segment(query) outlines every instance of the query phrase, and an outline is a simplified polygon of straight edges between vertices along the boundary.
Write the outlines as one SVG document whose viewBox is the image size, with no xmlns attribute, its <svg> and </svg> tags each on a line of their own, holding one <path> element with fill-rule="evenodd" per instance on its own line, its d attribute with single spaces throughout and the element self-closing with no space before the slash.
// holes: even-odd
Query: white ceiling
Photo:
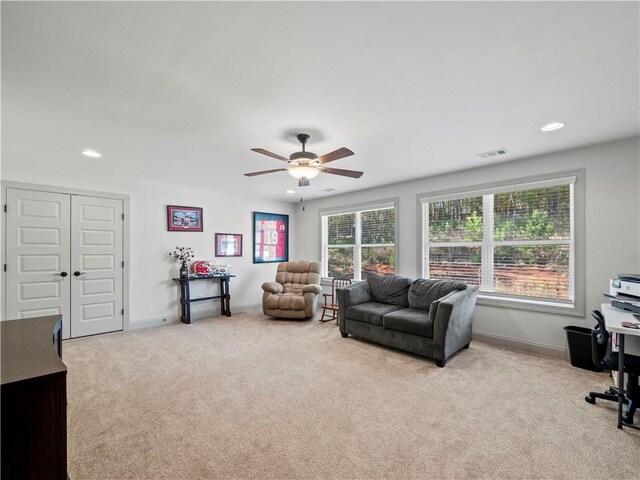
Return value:
<svg viewBox="0 0 640 480">
<path fill-rule="evenodd" d="M 320 190 L 335 187 L 335 194 L 487 164 L 474 154 L 503 147 L 510 151 L 501 161 L 639 135 L 639 6 L 637 2 L 493 2 L 397 2 L 119 3 L 2 3 L 2 151 L 5 171 L 14 162 L 28 162 L 38 169 L 87 169 L 96 175 L 123 175 L 141 179 L 184 183 L 297 202 L 284 191 L 290 188 L 310 199 L 329 194 Z M 356 155 L 331 163 L 332 167 L 365 171 L 361 180 L 322 174 L 302 190 L 286 172 L 248 179 L 242 173 L 283 167 L 283 162 L 249 151 L 258 146 L 286 156 L 299 149 L 295 133 L 311 133 L 308 149 L 320 155 L 346 145 Z M 554 120 L 566 121 L 565 129 L 542 134 L 540 126 Z M 97 161 L 79 155 L 88 146 L 104 155 Z"/>
</svg>

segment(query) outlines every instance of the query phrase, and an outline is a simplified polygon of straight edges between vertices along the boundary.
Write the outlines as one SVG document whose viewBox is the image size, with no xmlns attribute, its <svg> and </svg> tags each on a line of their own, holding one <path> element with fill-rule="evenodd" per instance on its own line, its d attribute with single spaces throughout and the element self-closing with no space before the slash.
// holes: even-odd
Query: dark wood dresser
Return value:
<svg viewBox="0 0 640 480">
<path fill-rule="evenodd" d="M 1 322 L 1 365 L 0 369 L 1 391 L 1 477 L 4 480 L 49 479 L 67 480 L 67 414 L 66 381 L 67 368 L 61 360 L 62 350 L 61 333 L 62 315 L 49 316 Z"/>
</svg>

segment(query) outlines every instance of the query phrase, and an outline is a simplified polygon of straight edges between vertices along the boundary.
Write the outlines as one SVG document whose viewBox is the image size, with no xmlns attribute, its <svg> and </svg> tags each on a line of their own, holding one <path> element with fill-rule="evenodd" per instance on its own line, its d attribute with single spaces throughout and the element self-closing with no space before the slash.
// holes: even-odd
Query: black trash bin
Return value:
<svg viewBox="0 0 640 480">
<path fill-rule="evenodd" d="M 570 360 L 572 366 L 592 371 L 601 372 L 604 370 L 595 365 L 592 358 L 591 335 L 591 329 L 578 326 L 565 326 L 564 329 L 566 331 L 569 350 Z"/>
</svg>

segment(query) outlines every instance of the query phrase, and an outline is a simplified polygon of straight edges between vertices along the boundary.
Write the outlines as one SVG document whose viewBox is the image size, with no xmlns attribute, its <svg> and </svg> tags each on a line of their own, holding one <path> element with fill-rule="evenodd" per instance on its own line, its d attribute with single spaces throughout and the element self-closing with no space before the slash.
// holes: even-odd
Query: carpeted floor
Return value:
<svg viewBox="0 0 640 480">
<path fill-rule="evenodd" d="M 273 321 L 258 313 L 243 313 L 196 322 L 64 341 L 64 360 L 68 367 L 69 474 L 72 479 L 198 479 L 202 478 L 267 479 L 361 479 L 564 478 L 568 479 L 639 478 L 640 432 L 616 429 L 616 405 L 606 401 L 591 406 L 582 399 L 588 390 L 605 390 L 609 377 L 574 368 L 561 361 L 533 356 L 476 342 L 449 361 L 443 370 L 430 361 L 351 338 L 343 340 L 333 323 Z"/>
</svg>

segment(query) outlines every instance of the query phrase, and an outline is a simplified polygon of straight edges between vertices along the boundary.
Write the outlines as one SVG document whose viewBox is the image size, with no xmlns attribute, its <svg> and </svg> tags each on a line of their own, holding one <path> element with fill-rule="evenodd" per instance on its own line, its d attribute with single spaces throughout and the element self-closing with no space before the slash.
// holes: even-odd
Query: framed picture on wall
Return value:
<svg viewBox="0 0 640 480">
<path fill-rule="evenodd" d="M 215 236 L 215 257 L 242 257 L 242 234 L 216 233 Z"/>
<path fill-rule="evenodd" d="M 168 231 L 178 231 L 203 232 L 203 209 L 198 207 L 167 205 L 167 227 Z"/>
<path fill-rule="evenodd" d="M 268 263 L 288 261 L 288 245 L 289 219 L 288 215 L 259 212 L 253 212 L 253 263 Z"/>
</svg>

